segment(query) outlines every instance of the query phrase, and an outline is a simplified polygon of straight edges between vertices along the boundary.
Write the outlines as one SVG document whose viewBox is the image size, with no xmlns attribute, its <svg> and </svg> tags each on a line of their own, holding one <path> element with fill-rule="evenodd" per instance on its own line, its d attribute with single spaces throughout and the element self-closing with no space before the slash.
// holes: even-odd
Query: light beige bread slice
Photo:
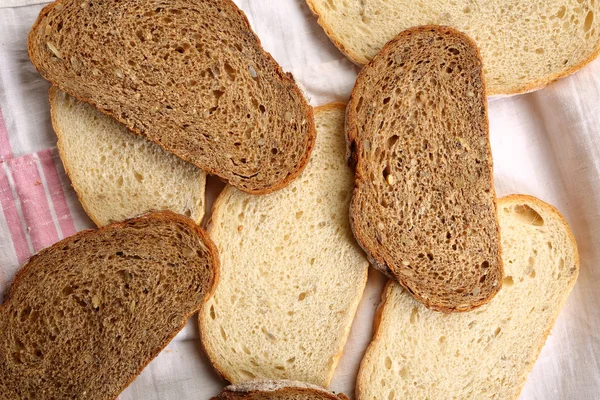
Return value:
<svg viewBox="0 0 600 400">
<path fill-rule="evenodd" d="M 231 187 L 226 187 L 215 203 L 208 230 L 221 255 L 221 279 L 215 293 L 199 316 L 202 343 L 216 370 L 227 380 L 234 383 L 255 379 L 293 379 L 327 387 L 339 360 L 367 279 L 368 262 L 363 252 L 353 239 L 347 216 L 352 187 L 352 173 L 345 163 L 345 141 L 343 132 L 344 106 L 339 103 L 317 108 L 315 112 L 318 139 L 308 166 L 298 179 L 285 189 L 265 196 L 250 196 Z"/>
<path fill-rule="evenodd" d="M 533 197 L 513 194 L 498 201 L 506 275 L 503 288 L 490 303 L 473 312 L 446 315 L 430 311 L 415 301 L 396 283 L 390 283 L 384 291 L 383 300 L 377 315 L 374 337 L 362 361 L 357 381 L 357 400 L 406 399 L 516 399 L 544 344 L 548 335 L 576 280 L 579 269 L 579 257 L 576 243 L 568 225 L 558 211 L 551 206 Z"/>
<path fill-rule="evenodd" d="M 32 62 L 44 77 L 65 92 L 96 107 L 126 125 L 129 129 L 150 139 L 181 158 L 247 192 L 264 193 L 283 187 L 296 177 L 308 161 L 315 137 L 312 109 L 290 75 L 285 73 L 270 55 L 263 50 L 257 37 L 252 31 L 244 13 L 230 0 L 176 0 L 167 2 L 160 0 L 58 0 L 42 10 L 29 35 L 28 49 Z"/>
<path fill-rule="evenodd" d="M 348 397 L 341 393 L 337 395 L 317 386 L 300 382 L 287 380 L 280 380 L 276 381 L 270 380 L 255 380 L 235 385 L 231 385 L 223 389 L 223 391 L 210 400 L 311 400 L 348 400 Z"/>
<path fill-rule="evenodd" d="M 383 48 L 385 44 L 400 32 L 411 27 L 429 24 L 447 25 L 467 34 L 475 40 L 482 53 L 488 94 L 514 94 L 538 89 L 581 68 L 596 58 L 600 50 L 600 2 L 592 0 L 549 0 L 527 1 L 501 0 L 482 1 L 462 0 L 419 1 L 401 0 L 349 0 L 342 2 L 327 0 L 307 0 L 319 23 L 338 48 L 357 64 L 366 64 Z"/>
<path fill-rule="evenodd" d="M 16 276 L 5 302 L 0 308 L 0 398 L 15 400 L 78 399 L 113 400 L 167 344 L 183 327 L 189 317 L 201 307 L 206 297 L 210 295 L 218 278 L 218 261 L 216 249 L 205 233 L 189 219 L 171 212 L 165 211 L 106 226 L 95 231 L 84 231 L 63 240 L 33 256 Z"/>
<path fill-rule="evenodd" d="M 374 266 L 393 276 L 409 291 L 429 308 L 446 312 L 470 310 L 489 301 L 499 291 L 502 278 L 499 232 L 496 209 L 486 100 L 478 51 L 471 39 L 450 28 L 430 26 L 410 29 L 401 33 L 385 47 L 375 59 L 360 72 L 348 105 L 346 129 L 350 147 L 350 162 L 356 166 L 355 188 L 350 210 L 350 220 L 356 238 L 369 255 Z"/>
<path fill-rule="evenodd" d="M 203 171 L 169 153 L 156 144 L 129 132 L 126 127 L 93 107 L 70 96 L 53 86 L 50 91 L 50 100 L 52 123 L 58 138 L 58 148 L 63 165 L 84 208 L 93 221 L 99 226 L 127 219 L 154 210 L 169 210 L 189 217 L 197 223 L 201 222 L 204 214 L 205 188 L 206 175 Z"/>
</svg>

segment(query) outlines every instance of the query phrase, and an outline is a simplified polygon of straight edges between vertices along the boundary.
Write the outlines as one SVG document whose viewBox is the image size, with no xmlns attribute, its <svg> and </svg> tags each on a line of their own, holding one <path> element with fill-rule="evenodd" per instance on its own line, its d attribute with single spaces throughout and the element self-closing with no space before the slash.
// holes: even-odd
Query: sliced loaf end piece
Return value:
<svg viewBox="0 0 600 400">
<path fill-rule="evenodd" d="M 98 227 L 137 216 L 152 211 L 170 210 L 188 217 L 199 224 L 204 216 L 206 174 L 201 170 L 169 153 L 154 143 L 138 135 L 133 134 L 123 125 L 86 103 L 82 102 L 52 86 L 49 92 L 52 124 L 58 138 L 57 146 L 65 169 L 85 211 Z"/>
<path fill-rule="evenodd" d="M 356 395 L 358 400 L 394 398 L 399 394 L 408 399 L 484 398 L 517 399 L 578 276 L 580 261 L 576 242 L 569 226 L 561 214 L 552 206 L 534 197 L 525 195 L 511 195 L 498 200 L 506 276 L 503 288 L 491 302 L 472 312 L 446 315 L 430 311 L 417 302 L 394 281 L 390 280 L 382 295 L 382 302 L 376 315 L 373 339 L 361 363 L 357 381 Z"/>
<path fill-rule="evenodd" d="M 387 45 L 360 73 L 348 104 L 346 130 L 349 143 L 349 161 L 356 169 L 355 188 L 350 211 L 350 218 L 355 237 L 369 255 L 374 266 L 394 277 L 416 298 L 430 308 L 444 312 L 467 311 L 489 302 L 500 289 L 503 273 L 493 177 L 487 108 L 481 58 L 473 40 L 450 27 L 424 26 L 403 31 Z"/>
<path fill-rule="evenodd" d="M 231 385 L 224 388 L 222 392 L 210 400 L 241 400 L 243 399 L 252 400 L 348 400 L 348 397 L 343 394 L 334 394 L 321 387 L 306 383 L 288 380 L 256 380 L 235 385 Z"/>
<path fill-rule="evenodd" d="M 45 78 L 65 92 L 94 106 L 122 123 L 133 132 L 140 134 L 181 158 L 249 193 L 262 194 L 285 187 L 299 174 L 308 161 L 315 139 L 315 131 L 312 110 L 290 73 L 285 73 L 269 53 L 265 52 L 242 11 L 230 0 L 162 2 L 158 1 L 110 0 L 100 2 L 61 0 L 47 6 L 42 10 L 29 35 L 28 50 L 33 64 Z"/>
</svg>

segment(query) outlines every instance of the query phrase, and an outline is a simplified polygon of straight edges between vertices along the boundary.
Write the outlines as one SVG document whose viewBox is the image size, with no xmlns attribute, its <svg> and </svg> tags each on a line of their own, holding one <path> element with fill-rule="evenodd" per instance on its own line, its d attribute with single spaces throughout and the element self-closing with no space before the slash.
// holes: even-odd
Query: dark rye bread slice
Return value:
<svg viewBox="0 0 600 400">
<path fill-rule="evenodd" d="M 307 163 L 316 138 L 312 110 L 290 74 L 285 74 L 270 54 L 265 52 L 242 11 L 230 0 L 101 0 L 60 0 L 49 5 L 42 10 L 29 35 L 28 49 L 31 61 L 44 77 L 65 92 L 96 107 L 124 124 L 132 131 L 145 136 L 181 158 L 247 192 L 266 193 L 283 187 L 296 177 Z"/>
<path fill-rule="evenodd" d="M 0 399 L 77 399 L 113 400 L 169 342 L 212 292 L 218 277 L 217 251 L 207 235 L 188 218 L 166 211 L 106 226 L 95 231 L 85 231 L 65 239 L 33 256 L 16 276 L 5 303 L 0 308 Z"/>
<path fill-rule="evenodd" d="M 487 108 L 480 56 L 475 44 L 466 36 L 450 28 L 434 26 L 424 26 L 404 31 L 386 45 L 380 53 L 359 74 L 347 111 L 347 133 L 350 147 L 349 162 L 356 167 L 355 188 L 350 210 L 351 224 L 356 238 L 370 256 L 373 264 L 381 270 L 393 276 L 416 298 L 432 309 L 447 312 L 470 310 L 488 302 L 500 290 L 503 273 L 488 127 Z"/>
<path fill-rule="evenodd" d="M 287 380 L 254 380 L 235 385 L 231 385 L 223 389 L 223 391 L 210 400 L 348 400 L 348 397 L 341 393 L 337 395 L 317 386 L 300 382 Z"/>
</svg>

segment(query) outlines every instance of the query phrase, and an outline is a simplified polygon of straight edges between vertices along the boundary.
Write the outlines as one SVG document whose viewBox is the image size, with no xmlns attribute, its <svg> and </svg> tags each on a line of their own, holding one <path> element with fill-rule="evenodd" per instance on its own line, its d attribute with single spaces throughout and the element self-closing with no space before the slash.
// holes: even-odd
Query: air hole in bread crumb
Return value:
<svg viewBox="0 0 600 400">
<path fill-rule="evenodd" d="M 503 281 L 503 287 L 507 288 L 508 287 L 512 287 L 514 285 L 514 281 L 512 277 L 513 276 L 507 276 Z"/>
<path fill-rule="evenodd" d="M 535 269 L 532 269 L 528 276 L 531 278 L 535 278 L 536 277 L 536 273 Z"/>
<path fill-rule="evenodd" d="M 588 32 L 591 28 L 594 20 L 594 15 L 593 11 L 590 10 L 587 14 L 584 23 L 584 32 Z"/>
<path fill-rule="evenodd" d="M 255 374 L 252 373 L 252 372 L 245 370 L 240 370 L 240 374 L 247 380 L 253 379 L 256 378 Z"/>
<path fill-rule="evenodd" d="M 23 322 L 28 318 L 31 312 L 31 307 L 26 306 L 21 312 L 20 315 L 20 321 Z"/>
<path fill-rule="evenodd" d="M 419 318 L 418 309 L 415 305 L 415 307 L 413 307 L 410 317 L 410 323 L 413 324 L 418 321 Z"/>
<path fill-rule="evenodd" d="M 306 292 L 303 292 L 299 294 L 298 299 L 299 301 L 303 301 L 306 297 Z"/>
<path fill-rule="evenodd" d="M 385 365 L 386 369 L 390 370 L 392 366 L 392 361 L 390 357 L 389 356 L 385 358 Z"/>
<path fill-rule="evenodd" d="M 531 225 L 536 226 L 544 226 L 544 221 L 540 214 L 528 205 L 522 204 L 520 205 L 516 205 L 513 207 L 513 211 L 516 215 L 517 219 L 522 223 Z"/>
<path fill-rule="evenodd" d="M 134 175 L 135 179 L 139 182 L 142 182 L 144 178 L 142 174 L 141 174 L 136 171 L 134 171 Z"/>
</svg>

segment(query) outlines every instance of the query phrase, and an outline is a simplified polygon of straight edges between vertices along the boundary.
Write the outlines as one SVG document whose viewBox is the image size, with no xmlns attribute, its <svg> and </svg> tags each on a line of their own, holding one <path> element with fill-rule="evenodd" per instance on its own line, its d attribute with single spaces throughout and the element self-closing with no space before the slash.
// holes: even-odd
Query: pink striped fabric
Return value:
<svg viewBox="0 0 600 400">
<path fill-rule="evenodd" d="M 3 165 L 0 169 L 0 201 L 9 230 L 18 261 L 21 265 L 31 254 L 25 233 L 13 193 L 8 177 L 7 172 Z"/>
<path fill-rule="evenodd" d="M 15 188 L 20 202 L 24 220 L 32 242 L 34 253 L 55 243 L 60 238 L 53 220 L 44 188 L 42 186 L 41 179 L 35 160 L 35 155 L 28 155 L 12 160 L 10 168 L 13 176 Z"/>
<path fill-rule="evenodd" d="M 1 109 L 0 110 L 0 160 L 4 160 L 5 158 L 9 158 L 12 156 L 12 152 L 8 134 L 6 126 Z"/>
<path fill-rule="evenodd" d="M 49 148 L 38 153 L 41 166 L 46 179 L 46 183 L 59 225 L 61 232 L 61 238 L 67 237 L 76 233 L 76 230 L 71 213 L 69 209 L 63 187 L 60 181 L 56 163 L 60 161 L 56 152 L 52 152 Z"/>
<path fill-rule="evenodd" d="M 60 161 L 56 151 L 52 149 L 43 150 L 39 152 L 14 158 L 4 117 L 0 109 L 0 203 L 16 256 L 15 265 L 0 265 L 2 281 L 10 280 L 18 268 L 34 253 L 53 244 L 57 241 L 76 232 L 73 218 L 66 199 L 65 190 L 73 190 L 69 187 L 63 187 L 59 175 L 59 170 L 56 163 Z"/>
</svg>

